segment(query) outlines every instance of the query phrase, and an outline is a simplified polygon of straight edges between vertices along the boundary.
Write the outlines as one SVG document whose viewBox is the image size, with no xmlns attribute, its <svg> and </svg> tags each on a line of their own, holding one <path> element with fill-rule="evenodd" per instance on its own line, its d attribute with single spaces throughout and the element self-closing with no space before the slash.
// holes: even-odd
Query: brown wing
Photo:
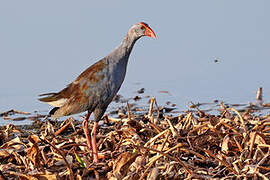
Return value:
<svg viewBox="0 0 270 180">
<path fill-rule="evenodd" d="M 95 74 L 104 70 L 104 69 L 107 65 L 104 58 L 88 68 L 78 76 L 75 80 L 75 81 L 70 84 L 65 88 L 59 92 L 57 93 L 49 93 L 39 95 L 41 96 L 45 96 L 47 97 L 39 98 L 40 101 L 45 102 L 55 107 L 60 107 L 64 105 L 71 97 L 77 99 L 84 99 L 85 94 L 90 94 L 86 91 L 91 91 L 90 84 L 92 88 L 93 87 L 105 76 L 101 75 L 96 76 L 98 75 Z"/>
</svg>

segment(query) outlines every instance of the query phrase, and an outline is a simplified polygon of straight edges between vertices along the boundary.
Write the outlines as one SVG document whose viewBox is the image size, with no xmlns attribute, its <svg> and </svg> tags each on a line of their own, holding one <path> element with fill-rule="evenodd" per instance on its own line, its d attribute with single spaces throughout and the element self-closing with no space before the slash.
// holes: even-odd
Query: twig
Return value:
<svg viewBox="0 0 270 180">
<path fill-rule="evenodd" d="M 0 171 L 0 180 L 7 180 L 7 179 L 3 174 L 1 170 Z"/>
<path fill-rule="evenodd" d="M 268 151 L 265 155 L 259 162 L 259 163 L 256 164 L 254 172 L 255 171 L 256 172 L 260 165 L 264 163 L 265 161 L 269 156 L 270 155 L 269 150 Z"/>
<path fill-rule="evenodd" d="M 0 117 L 5 116 L 12 115 L 13 114 L 17 114 L 15 113 L 20 114 L 29 115 L 32 113 L 20 111 L 12 109 L 11 110 L 1 113 L 0 112 Z"/>
<path fill-rule="evenodd" d="M 158 134 L 162 132 L 162 129 L 160 128 L 156 125 L 150 121 L 148 121 L 150 125 Z"/>
<path fill-rule="evenodd" d="M 160 154 L 162 154 L 157 156 L 146 165 L 147 167 L 147 168 L 141 176 L 139 180 L 142 180 L 148 171 L 154 163 L 155 162 L 163 156 L 165 156 L 169 158 L 172 158 L 170 157 L 175 158 L 171 156 L 166 154 L 167 153 L 168 153 L 182 146 L 182 144 L 177 144 L 176 146 L 164 152 L 166 153 L 163 153 L 163 152 L 150 148 L 148 148 L 141 146 L 138 147 L 141 148 L 148 150 L 151 150 Z M 178 162 L 181 161 L 180 163 L 187 171 L 188 172 L 192 174 L 192 173 L 182 161 L 177 158 L 178 159 L 172 159 L 175 160 Z"/>
<path fill-rule="evenodd" d="M 163 149 L 165 146 L 165 145 L 168 141 L 168 139 L 170 135 L 170 134 L 169 132 L 166 136 L 165 140 L 162 145 L 161 147 L 161 151 L 163 151 Z"/>
<path fill-rule="evenodd" d="M 153 96 L 150 101 L 150 105 L 148 113 L 148 117 L 152 123 L 154 123 L 153 120 L 153 106 L 155 99 Z"/>
<path fill-rule="evenodd" d="M 237 172 L 226 162 L 220 159 L 216 156 L 209 150 L 199 148 L 209 155 L 215 159 L 228 168 L 228 170 L 232 171 L 236 176 L 237 174 Z"/>
<path fill-rule="evenodd" d="M 182 162 L 179 158 L 175 158 L 175 157 L 169 155 L 167 151 L 165 153 L 157 150 L 155 149 L 150 148 L 142 146 L 139 146 L 139 148 L 141 148 L 145 149 L 149 151 L 153 151 L 158 153 L 162 155 L 167 157 L 168 158 L 177 162 L 182 166 L 183 166 L 184 169 L 190 174 L 192 174 L 192 171 L 186 166 L 184 162 Z"/>
<path fill-rule="evenodd" d="M 205 157 L 199 153 L 195 151 L 188 149 L 182 148 L 178 148 L 179 151 L 182 151 L 187 152 L 193 154 L 198 157 L 202 159 L 204 161 L 208 158 Z"/>
<path fill-rule="evenodd" d="M 256 94 L 256 99 L 259 103 L 261 105 L 263 101 L 262 88 L 263 87 L 259 87 Z"/>
<path fill-rule="evenodd" d="M 230 129 L 228 130 L 231 130 L 239 136 L 241 137 L 243 135 L 241 134 L 235 129 L 234 128 L 223 121 L 219 124 L 225 125 L 224 126 L 228 128 Z"/>
<path fill-rule="evenodd" d="M 62 153 L 63 152 L 59 150 L 56 146 L 51 143 L 44 137 L 44 139 L 41 139 L 39 136 L 39 139 L 43 142 L 47 143 L 48 144 L 60 154 L 66 164 L 67 168 L 68 168 L 70 180 L 74 180 L 74 178 L 72 170 L 67 160 L 66 159 L 65 155 Z"/>
<path fill-rule="evenodd" d="M 71 123 L 69 120 L 67 123 L 55 132 L 55 136 L 59 135 L 61 133 L 68 128 Z"/>
<path fill-rule="evenodd" d="M 129 103 L 127 101 L 126 105 L 128 116 L 128 120 L 131 120 L 131 116 Z"/>
<path fill-rule="evenodd" d="M 145 143 L 144 147 L 146 147 L 157 139 L 161 136 L 170 131 L 171 130 L 167 129 L 163 131 L 154 137 L 149 140 L 149 141 Z"/>
<path fill-rule="evenodd" d="M 155 120 L 154 118 L 154 124 L 157 124 L 159 119 L 160 113 L 159 107 L 157 103 L 156 98 L 154 102 L 157 109 L 157 115 Z"/>
<path fill-rule="evenodd" d="M 194 132 L 194 131 L 198 131 L 199 129 L 204 127 L 208 127 L 207 124 L 203 124 L 205 125 L 200 125 L 200 126 L 188 132 L 186 139 L 187 137 L 187 141 L 191 149 L 194 149 L 190 140 L 190 134 Z"/>
<path fill-rule="evenodd" d="M 239 149 L 240 152 L 243 150 L 240 144 L 237 140 L 235 136 L 233 136 L 233 138 L 236 144 Z"/>
<path fill-rule="evenodd" d="M 169 120 L 167 116 L 166 115 L 165 119 L 169 125 L 171 131 L 173 135 L 173 137 L 176 137 L 178 134 L 176 129 L 172 124 L 170 120 Z"/>
<path fill-rule="evenodd" d="M 154 163 L 155 162 L 157 161 L 152 161 L 148 166 L 144 172 L 141 176 L 139 180 L 143 180 L 145 176 L 151 167 Z"/>
<path fill-rule="evenodd" d="M 178 144 L 170 149 L 164 152 L 167 153 L 168 153 L 174 150 L 183 146 L 180 142 L 179 144 Z M 162 155 L 160 155 L 153 157 L 153 159 L 145 166 L 148 166 L 152 161 L 156 161 L 158 159 L 162 157 Z"/>
<path fill-rule="evenodd" d="M 252 154 L 255 141 L 255 140 L 257 133 L 258 132 L 254 132 L 250 133 L 251 137 L 250 138 L 251 144 L 250 145 L 249 158 L 251 159 Z"/>
<path fill-rule="evenodd" d="M 243 119 L 239 112 L 235 109 L 233 108 L 228 108 L 228 110 L 232 110 L 233 111 L 238 115 L 243 128 L 244 128 L 245 133 L 248 133 L 247 132 L 247 131 L 244 120 Z M 246 134 L 243 136 L 245 137 Z"/>
<path fill-rule="evenodd" d="M 27 175 L 23 173 L 11 171 L 8 171 L 7 173 L 17 176 L 27 179 L 33 180 L 37 180 L 39 179 L 30 175 Z"/>
</svg>

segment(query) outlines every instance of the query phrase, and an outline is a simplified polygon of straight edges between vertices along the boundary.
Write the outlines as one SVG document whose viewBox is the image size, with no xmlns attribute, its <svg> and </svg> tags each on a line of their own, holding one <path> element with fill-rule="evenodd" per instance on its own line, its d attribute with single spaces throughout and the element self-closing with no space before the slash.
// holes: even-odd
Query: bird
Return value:
<svg viewBox="0 0 270 180">
<path fill-rule="evenodd" d="M 60 91 L 56 93 L 50 93 L 40 94 L 39 100 L 55 107 L 50 110 L 48 117 L 49 116 L 55 119 L 60 117 L 67 116 L 88 111 L 87 114 L 82 124 L 84 133 L 86 137 L 88 150 L 92 150 L 93 160 L 94 163 L 98 163 L 98 154 L 96 140 L 96 132 L 98 128 L 98 122 L 104 114 L 107 108 L 119 90 L 125 78 L 127 66 L 130 54 L 136 41 L 142 37 L 147 36 L 153 38 L 157 38 L 155 33 L 146 22 L 140 22 L 135 24 L 129 29 L 127 34 L 122 41 L 119 46 L 106 56 L 89 67 L 78 76 L 75 80 Z M 88 120 L 92 112 L 94 115 L 94 124 L 90 135 L 89 133 Z"/>
</svg>

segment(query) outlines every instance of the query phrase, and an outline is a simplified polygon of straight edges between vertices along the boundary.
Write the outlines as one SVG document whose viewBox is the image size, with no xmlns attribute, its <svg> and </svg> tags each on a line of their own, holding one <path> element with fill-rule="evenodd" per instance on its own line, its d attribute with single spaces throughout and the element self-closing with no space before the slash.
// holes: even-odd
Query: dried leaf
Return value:
<svg viewBox="0 0 270 180">
<path fill-rule="evenodd" d="M 152 169 L 147 178 L 147 180 L 156 180 L 159 174 L 158 168 L 156 167 Z"/>
<path fill-rule="evenodd" d="M 121 154 L 120 155 L 114 162 L 113 171 L 114 176 L 118 179 L 121 179 L 126 176 L 127 173 L 130 166 L 135 160 L 138 155 L 139 154 L 133 154 L 129 152 L 125 152 Z"/>
<path fill-rule="evenodd" d="M 2 158 L 6 158 L 13 154 L 15 151 L 14 149 L 0 149 L 0 157 Z"/>
<path fill-rule="evenodd" d="M 40 175 L 35 175 L 36 178 L 38 178 L 38 180 L 56 180 L 61 179 L 55 174 L 38 174 Z"/>
<path fill-rule="evenodd" d="M 81 121 L 65 119 L 63 129 L 59 130 L 57 137 L 54 133 L 54 128 L 60 126 L 53 126 L 48 119 L 46 126 L 41 126 L 43 122 L 36 131 L 27 131 L 13 125 L 3 126 L 0 130 L 0 178 L 13 179 L 99 179 L 121 179 L 125 180 L 162 179 L 261 179 L 270 179 L 270 163 L 269 159 L 270 149 L 270 116 L 263 113 L 253 113 L 262 108 L 252 104 L 246 109 L 234 109 L 229 107 L 242 108 L 244 106 L 221 104 L 220 114 L 212 114 L 207 110 L 200 110 L 203 106 L 202 102 L 197 104 L 194 109 L 176 114 L 166 114 L 166 110 L 161 112 L 154 99 L 147 110 L 134 104 L 127 104 L 128 118 L 124 119 L 105 116 L 105 120 L 98 130 L 97 139 L 99 150 L 100 163 L 92 163 L 92 151 L 87 148 L 86 139 L 83 133 Z M 73 128 L 73 133 L 62 133 L 68 126 Z"/>
<path fill-rule="evenodd" d="M 62 159 L 58 161 L 54 164 L 57 166 L 59 166 L 66 165 L 65 161 Z M 71 155 L 67 155 L 66 158 L 67 162 L 70 164 L 72 164 L 73 160 L 73 157 Z"/>
<path fill-rule="evenodd" d="M 221 148 L 222 150 L 225 154 L 228 154 L 229 150 L 229 143 L 230 139 L 229 135 L 226 135 L 223 140 Z"/>
</svg>

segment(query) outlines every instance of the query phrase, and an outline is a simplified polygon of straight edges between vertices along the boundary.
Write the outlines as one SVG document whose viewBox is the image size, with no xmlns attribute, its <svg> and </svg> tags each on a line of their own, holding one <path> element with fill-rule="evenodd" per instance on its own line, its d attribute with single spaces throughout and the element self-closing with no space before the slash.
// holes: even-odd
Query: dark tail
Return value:
<svg viewBox="0 0 270 180">
<path fill-rule="evenodd" d="M 54 107 L 49 113 L 50 116 L 54 115 L 54 113 L 60 108 L 58 107 Z"/>
<path fill-rule="evenodd" d="M 38 96 L 47 96 L 45 97 L 39 98 L 38 100 L 45 102 L 49 102 L 53 101 L 58 100 L 59 97 L 57 96 L 59 96 L 58 93 L 47 93 L 45 94 L 41 94 Z"/>
</svg>

